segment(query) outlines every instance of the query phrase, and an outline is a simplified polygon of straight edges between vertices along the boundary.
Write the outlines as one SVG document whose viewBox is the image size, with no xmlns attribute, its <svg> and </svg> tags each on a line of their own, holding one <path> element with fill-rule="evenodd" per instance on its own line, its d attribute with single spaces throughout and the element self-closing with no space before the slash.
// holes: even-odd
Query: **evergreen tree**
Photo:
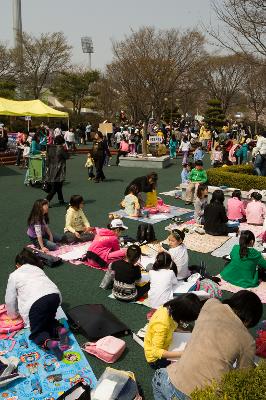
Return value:
<svg viewBox="0 0 266 400">
<path fill-rule="evenodd" d="M 208 107 L 205 113 L 204 119 L 206 123 L 208 128 L 213 130 L 214 129 L 220 132 L 222 127 L 223 127 L 225 119 L 225 114 L 224 116 L 223 110 L 221 106 L 221 101 L 217 99 L 212 99 L 207 102 L 208 106 Z"/>
</svg>

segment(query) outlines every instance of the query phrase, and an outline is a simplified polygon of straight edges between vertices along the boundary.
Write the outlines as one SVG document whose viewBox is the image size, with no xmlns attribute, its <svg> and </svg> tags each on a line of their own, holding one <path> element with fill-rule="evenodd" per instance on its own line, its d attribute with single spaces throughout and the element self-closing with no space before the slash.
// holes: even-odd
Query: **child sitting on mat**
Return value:
<svg viewBox="0 0 266 400">
<path fill-rule="evenodd" d="M 34 246 L 40 249 L 45 253 L 56 250 L 58 247 L 57 243 L 61 242 L 63 237 L 57 234 L 53 234 L 49 228 L 48 224 L 49 220 L 48 215 L 49 204 L 48 200 L 44 199 L 40 199 L 35 201 L 30 214 L 28 218 L 28 225 L 27 234 Z"/>
<path fill-rule="evenodd" d="M 112 219 L 107 229 L 105 228 L 96 228 L 96 235 L 91 243 L 87 252 L 87 260 L 89 264 L 93 267 L 98 268 L 105 268 L 111 263 L 115 261 L 120 260 L 124 258 L 126 254 L 126 249 L 120 249 L 119 237 L 123 231 L 129 229 L 124 225 L 122 220 L 118 218 Z M 110 213 L 109 217 L 113 218 L 113 217 Z"/>
<path fill-rule="evenodd" d="M 148 297 L 151 308 L 156 309 L 168 301 L 173 299 L 174 288 L 178 283 L 176 276 L 174 272 L 171 268 L 173 263 L 170 254 L 164 252 L 160 252 L 157 256 L 154 264 L 152 270 L 149 271 L 150 283 L 150 289 L 148 293 Z"/>
<path fill-rule="evenodd" d="M 160 251 L 163 252 L 165 251 L 170 254 L 173 264 L 173 269 L 175 273 L 178 280 L 183 280 L 190 276 L 190 272 L 188 268 L 188 254 L 186 246 L 183 242 L 185 237 L 185 232 L 177 229 L 172 231 L 168 237 L 169 250 L 167 250 L 163 247 L 160 248 Z"/>
<path fill-rule="evenodd" d="M 200 313 L 201 307 L 201 303 L 198 297 L 195 294 L 187 293 L 167 302 L 157 310 L 150 319 L 144 340 L 144 349 L 145 357 L 147 361 L 153 369 L 164 368 L 171 363 L 168 359 L 175 359 L 182 356 L 183 352 L 179 351 L 167 351 L 172 341 L 174 331 L 185 323 L 195 321 Z"/>
<path fill-rule="evenodd" d="M 93 232 L 94 228 L 91 228 L 89 223 L 83 211 L 84 203 L 84 198 L 80 195 L 73 195 L 70 200 L 70 204 L 66 214 L 66 221 L 64 230 L 65 236 L 65 240 L 67 243 L 84 242 L 93 240 L 94 236 Z"/>
<path fill-rule="evenodd" d="M 112 293 L 116 299 L 124 301 L 131 301 L 136 300 L 144 295 L 148 292 L 149 288 L 149 283 L 147 283 L 142 286 L 135 285 L 141 278 L 141 270 L 140 266 L 138 262 L 141 256 L 141 248 L 137 245 L 130 245 L 127 250 L 125 259 L 119 260 L 112 263 L 111 266 L 112 271 L 114 271 L 114 281 Z"/>
<path fill-rule="evenodd" d="M 247 204 L 246 211 L 246 216 L 247 222 L 248 224 L 259 225 L 263 225 L 264 219 L 266 216 L 266 208 L 265 204 L 261 202 L 262 196 L 259 192 L 253 192 L 250 197 L 252 201 Z"/>
<path fill-rule="evenodd" d="M 124 208 L 127 215 L 133 217 L 137 217 L 139 216 L 140 206 L 138 198 L 138 187 L 134 184 L 129 187 L 129 192 L 122 201 L 120 205 Z"/>
<path fill-rule="evenodd" d="M 246 220 L 245 217 L 246 212 L 245 211 L 243 202 L 241 198 L 241 191 L 237 189 L 232 192 L 232 197 L 228 199 L 227 208 L 227 216 L 229 220 L 234 221 L 244 222 Z"/>
<path fill-rule="evenodd" d="M 61 326 L 55 318 L 58 308 L 62 300 L 60 292 L 56 285 L 47 277 L 43 270 L 43 265 L 38 257 L 32 254 L 28 249 L 23 249 L 16 257 L 15 261 L 17 270 L 10 274 L 7 285 L 5 299 L 8 317 L 14 318 L 20 315 L 24 321 L 25 327 L 29 327 L 31 332 L 29 338 L 39 346 L 51 351 L 57 358 L 58 360 L 62 360 L 63 356 L 63 350 L 67 350 L 69 342 L 67 329 Z"/>
</svg>

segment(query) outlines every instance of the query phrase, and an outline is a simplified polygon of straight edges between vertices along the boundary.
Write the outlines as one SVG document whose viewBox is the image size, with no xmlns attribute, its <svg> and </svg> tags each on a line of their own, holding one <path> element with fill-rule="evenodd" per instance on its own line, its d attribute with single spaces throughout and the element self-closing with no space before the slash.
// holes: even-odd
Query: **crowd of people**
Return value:
<svg viewBox="0 0 266 400">
<path fill-rule="evenodd" d="M 174 297 L 175 289 L 181 283 L 187 281 L 191 274 L 189 255 L 184 241 L 186 233 L 181 229 L 173 229 L 167 237 L 168 246 L 158 245 L 156 259 L 148 268 L 149 281 L 140 285 L 142 274 L 140 262 L 142 250 L 138 242 L 124 248 L 120 237 L 128 228 L 118 216 L 110 215 L 107 227 L 92 227 L 84 211 L 84 198 L 79 194 L 71 196 L 66 210 L 64 231 L 60 233 L 52 232 L 49 227 L 49 204 L 56 192 L 60 204 L 66 204 L 62 189 L 70 150 L 75 151 L 76 141 L 74 130 L 70 129 L 64 133 L 58 127 L 53 131 L 43 126 L 32 136 L 24 133 L 17 137 L 17 158 L 16 165 L 20 165 L 22 159 L 26 167 L 28 154 L 46 154 L 46 180 L 48 186 L 46 199 L 39 199 L 34 202 L 27 221 L 27 235 L 32 245 L 44 253 L 55 251 L 62 245 L 89 242 L 86 254 L 86 261 L 90 266 L 107 269 L 112 278 L 112 294 L 118 301 L 131 302 L 147 295 L 152 310 L 144 338 L 144 353 L 146 361 L 155 372 L 152 382 L 154 400 L 172 399 L 188 399 L 195 388 L 201 388 L 215 380 L 220 380 L 223 374 L 234 367 L 239 368 L 254 366 L 255 346 L 248 329 L 255 326 L 262 317 L 262 302 L 256 294 L 246 290 L 241 290 L 226 300 L 213 298 L 203 301 L 195 294 L 189 293 Z M 149 135 L 158 135 L 169 149 L 171 158 L 176 158 L 178 151 L 183 153 L 181 180 L 187 184 L 185 203 L 194 205 L 196 223 L 202 226 L 207 234 L 216 236 L 239 232 L 239 224 L 244 221 L 251 225 L 263 225 L 266 215 L 266 208 L 258 191 L 252 191 L 250 202 L 246 203 L 242 200 L 240 191 L 235 189 L 225 208 L 223 190 L 216 189 L 208 203 L 208 177 L 202 161 L 210 151 L 213 167 L 229 163 L 236 164 L 249 162 L 249 152 L 263 161 L 258 170 L 263 176 L 264 154 L 266 158 L 266 134 L 261 135 L 256 143 L 252 143 L 249 133 L 233 124 L 231 133 L 226 125 L 222 133 L 217 134 L 196 121 L 188 125 L 184 120 L 171 127 L 160 127 L 152 120 L 149 125 Z M 58 287 L 46 276 L 39 258 L 28 249 L 24 249 L 15 258 L 16 269 L 10 276 L 7 285 L 5 301 L 8 314 L 11 318 L 21 315 L 26 327 L 30 328 L 30 339 L 62 360 L 64 351 L 69 348 L 68 332 L 56 319 L 56 312 L 62 301 L 62 296 Z M 92 148 L 89 152 L 85 165 L 88 170 L 88 179 L 98 183 L 106 179 L 102 168 L 109 163 L 111 143 L 118 149 L 116 164 L 119 165 L 120 156 L 137 153 L 142 140 L 142 126 L 122 126 L 107 139 L 101 132 L 95 133 Z M 224 280 L 244 289 L 258 286 L 261 270 L 266 269 L 266 261 L 255 247 L 255 235 L 249 230 L 243 230 L 239 238 L 239 244 L 234 246 L 230 254 L 230 259 L 220 274 Z M 154 173 L 138 177 L 126 186 L 121 204 L 128 216 L 137 218 L 151 199 L 157 199 L 158 174 Z M 170 351 L 169 347 L 175 331 L 184 331 L 190 323 L 194 324 L 191 338 L 184 351 Z M 90 122 L 80 134 L 80 144 L 91 139 L 92 127 Z M 193 150 L 193 165 L 189 161 L 189 156 Z"/>
</svg>

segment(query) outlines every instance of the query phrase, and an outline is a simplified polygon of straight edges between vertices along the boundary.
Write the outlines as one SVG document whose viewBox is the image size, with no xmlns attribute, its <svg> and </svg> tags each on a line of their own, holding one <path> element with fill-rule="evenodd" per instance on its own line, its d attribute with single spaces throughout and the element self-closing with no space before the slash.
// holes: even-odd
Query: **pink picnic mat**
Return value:
<svg viewBox="0 0 266 400">
<path fill-rule="evenodd" d="M 254 288 L 251 288 L 245 289 L 251 291 L 258 295 L 259 298 L 261 299 L 262 303 L 266 304 L 266 282 L 261 282 L 259 286 Z M 219 284 L 220 288 L 220 289 L 235 293 L 243 289 L 244 288 L 236 286 L 222 279 L 220 275 L 217 276 L 221 279 L 221 283 Z"/>
<path fill-rule="evenodd" d="M 86 242 L 60 246 L 57 250 L 48 252 L 50 255 L 55 256 L 62 257 L 63 255 L 68 257 L 70 255 L 76 251 L 82 250 L 78 258 L 81 258 L 83 254 L 85 254 L 89 247 L 92 242 L 90 241 Z M 97 267 L 92 265 L 90 265 L 90 263 L 86 261 L 82 261 L 75 259 L 70 259 L 64 260 L 64 258 L 62 258 L 64 262 L 68 262 L 75 265 L 80 265 L 82 264 L 88 266 L 92 268 L 103 270 L 106 270 L 106 268 Z M 29 247 L 34 248 L 34 246 L 33 245 L 29 245 Z"/>
</svg>

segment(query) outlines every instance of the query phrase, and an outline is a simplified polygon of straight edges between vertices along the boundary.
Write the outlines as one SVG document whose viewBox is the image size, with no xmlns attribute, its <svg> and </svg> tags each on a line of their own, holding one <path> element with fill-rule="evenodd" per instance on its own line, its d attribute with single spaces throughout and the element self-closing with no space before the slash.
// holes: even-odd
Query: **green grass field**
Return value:
<svg viewBox="0 0 266 400">
<path fill-rule="evenodd" d="M 15 167 L 0 166 L 0 213 L 1 217 L 0 232 L 0 285 L 1 303 L 4 302 L 5 289 L 9 273 L 14 270 L 14 257 L 28 241 L 26 234 L 26 221 L 33 203 L 37 199 L 46 196 L 42 190 L 24 186 L 24 172 Z M 112 166 L 105 169 L 107 179 L 105 183 L 95 184 L 87 180 L 87 172 L 84 166 L 86 155 L 76 155 L 67 162 L 67 180 L 64 186 L 64 194 L 66 202 L 72 194 L 81 194 L 85 200 L 85 212 L 92 226 L 106 226 L 108 212 L 119 209 L 119 203 L 122 199 L 125 186 L 134 178 L 150 172 L 149 170 L 137 168 L 125 168 Z M 108 298 L 109 293 L 99 288 L 99 284 L 103 276 L 103 272 L 83 266 L 76 266 L 66 263 L 55 269 L 46 269 L 46 273 L 60 288 L 63 298 L 63 306 L 65 310 L 76 305 L 87 303 L 102 303 L 119 318 L 127 324 L 132 331 L 136 331 L 145 325 L 148 308 L 134 304 L 124 304 Z M 153 398 L 151 390 L 151 380 L 153 372 L 146 363 L 142 348 L 128 335 L 125 339 L 127 344 L 127 349 L 118 362 L 114 364 L 114 368 L 134 371 L 144 393 L 145 399 L 149 400 Z M 167 169 L 159 171 L 158 192 L 173 189 L 180 181 L 181 159 Z M 57 207 L 57 201 L 55 197 L 52 202 L 53 207 L 49 210 L 50 224 L 51 231 L 63 233 L 65 211 L 65 207 Z M 223 260 L 194 252 L 190 252 L 190 263 L 197 263 L 201 260 L 206 260 L 209 272 L 217 273 L 223 268 Z M 89 356 L 89 361 L 98 379 L 106 366 L 102 361 Z M 157 238 L 162 239 L 166 237 L 166 233 L 164 229 L 168 221 L 154 225 Z M 128 235 L 135 236 L 137 229 L 137 222 L 125 220 L 129 228 Z M 169 197 L 164 197 L 165 202 L 174 205 L 184 206 L 184 203 Z M 86 339 L 79 334 L 77 338 L 80 344 L 84 343 Z M 266 309 L 264 305 L 264 318 L 266 315 Z"/>
</svg>

